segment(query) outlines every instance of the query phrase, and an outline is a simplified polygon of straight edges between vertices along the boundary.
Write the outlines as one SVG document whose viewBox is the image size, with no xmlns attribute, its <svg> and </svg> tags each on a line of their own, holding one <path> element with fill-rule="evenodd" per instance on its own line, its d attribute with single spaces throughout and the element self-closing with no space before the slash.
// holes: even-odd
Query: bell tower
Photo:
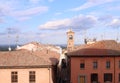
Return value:
<svg viewBox="0 0 120 83">
<path fill-rule="evenodd" d="M 71 29 L 67 31 L 67 50 L 68 52 L 73 50 L 74 48 L 74 33 Z"/>
</svg>

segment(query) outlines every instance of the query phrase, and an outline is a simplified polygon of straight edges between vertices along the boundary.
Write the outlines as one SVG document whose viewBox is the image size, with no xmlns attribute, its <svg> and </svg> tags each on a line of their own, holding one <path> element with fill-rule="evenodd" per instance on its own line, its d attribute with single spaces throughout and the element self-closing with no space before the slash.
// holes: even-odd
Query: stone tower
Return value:
<svg viewBox="0 0 120 83">
<path fill-rule="evenodd" d="M 73 50 L 74 48 L 74 33 L 71 29 L 67 31 L 67 50 L 68 52 Z"/>
</svg>

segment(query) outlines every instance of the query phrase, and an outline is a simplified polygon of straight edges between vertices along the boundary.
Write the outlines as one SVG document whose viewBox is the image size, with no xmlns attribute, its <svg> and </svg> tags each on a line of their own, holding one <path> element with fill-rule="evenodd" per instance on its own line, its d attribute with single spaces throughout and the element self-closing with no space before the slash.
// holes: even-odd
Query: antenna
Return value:
<svg viewBox="0 0 120 83">
<path fill-rule="evenodd" d="M 88 40 L 87 35 L 87 30 L 85 29 L 83 33 L 84 38 L 84 42 L 86 45 Z"/>
<path fill-rule="evenodd" d="M 17 47 L 15 48 L 19 48 L 18 44 L 19 40 L 19 35 L 16 35 L 16 45 Z"/>
<path fill-rule="evenodd" d="M 8 33 L 8 40 L 9 44 L 8 51 L 11 51 L 10 42 L 10 35 Z"/>
<path fill-rule="evenodd" d="M 84 39 L 86 39 L 86 35 L 87 31 L 85 29 L 84 34 Z"/>
<path fill-rule="evenodd" d="M 103 40 L 103 35 L 101 35 L 101 40 Z"/>
<path fill-rule="evenodd" d="M 9 45 L 8 50 L 11 51 L 10 42 L 10 35 L 8 35 L 8 39 Z"/>
<path fill-rule="evenodd" d="M 104 40 L 105 38 L 105 31 L 102 35 L 101 33 L 101 39 Z"/>
<path fill-rule="evenodd" d="M 117 36 L 116 40 L 118 43 L 119 40 Z"/>
<path fill-rule="evenodd" d="M 118 42 L 119 41 L 119 27 L 117 31 L 118 31 L 117 34 L 116 42 L 117 41 Z"/>
<path fill-rule="evenodd" d="M 8 41 L 9 45 L 8 50 L 11 51 L 10 42 L 10 36 L 11 28 L 9 28 L 8 31 Z"/>
</svg>

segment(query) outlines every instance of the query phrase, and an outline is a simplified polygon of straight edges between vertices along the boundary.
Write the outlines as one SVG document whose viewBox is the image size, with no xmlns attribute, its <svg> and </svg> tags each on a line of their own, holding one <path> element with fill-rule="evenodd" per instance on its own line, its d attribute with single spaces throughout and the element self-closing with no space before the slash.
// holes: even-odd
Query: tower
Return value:
<svg viewBox="0 0 120 83">
<path fill-rule="evenodd" d="M 71 30 L 67 31 L 67 50 L 68 52 L 73 50 L 74 48 L 74 32 L 70 29 Z"/>
</svg>

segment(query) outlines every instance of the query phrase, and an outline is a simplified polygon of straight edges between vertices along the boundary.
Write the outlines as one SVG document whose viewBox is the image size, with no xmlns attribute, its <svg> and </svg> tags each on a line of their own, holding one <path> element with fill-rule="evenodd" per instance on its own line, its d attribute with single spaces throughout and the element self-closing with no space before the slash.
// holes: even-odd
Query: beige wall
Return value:
<svg viewBox="0 0 120 83">
<path fill-rule="evenodd" d="M 32 68 L 30 69 L 0 69 L 0 83 L 11 83 L 11 72 L 13 71 L 17 71 L 18 73 L 18 83 L 29 83 L 29 71 L 36 71 L 36 83 L 53 83 L 52 80 L 51 69 L 45 68 Z"/>
</svg>

